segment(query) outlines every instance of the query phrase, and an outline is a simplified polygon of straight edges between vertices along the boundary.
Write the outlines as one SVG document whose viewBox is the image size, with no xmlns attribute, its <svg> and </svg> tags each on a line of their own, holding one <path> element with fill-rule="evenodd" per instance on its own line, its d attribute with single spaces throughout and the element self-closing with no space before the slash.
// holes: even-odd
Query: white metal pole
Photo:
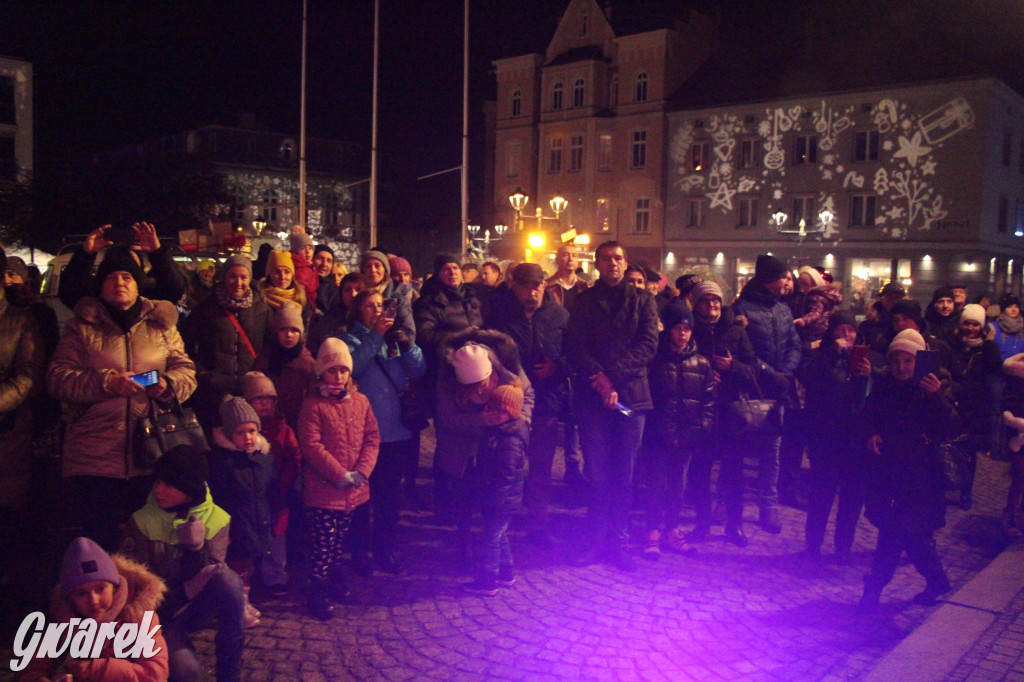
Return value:
<svg viewBox="0 0 1024 682">
<path fill-rule="evenodd" d="M 374 1 L 374 36 L 373 59 L 372 114 L 371 165 L 369 208 L 370 247 L 376 247 L 378 236 L 377 204 L 378 190 L 378 89 L 379 67 L 379 0 Z"/>
<path fill-rule="evenodd" d="M 302 31 L 301 85 L 300 124 L 299 163 L 299 222 L 304 233 L 307 227 L 306 208 L 306 89 L 307 67 L 307 0 L 303 0 Z"/>
<path fill-rule="evenodd" d="M 463 108 L 462 147 L 461 189 L 461 222 L 459 258 L 465 252 L 468 241 L 468 165 L 469 149 L 468 145 L 469 83 L 469 0 L 464 0 L 464 23 Z"/>
</svg>

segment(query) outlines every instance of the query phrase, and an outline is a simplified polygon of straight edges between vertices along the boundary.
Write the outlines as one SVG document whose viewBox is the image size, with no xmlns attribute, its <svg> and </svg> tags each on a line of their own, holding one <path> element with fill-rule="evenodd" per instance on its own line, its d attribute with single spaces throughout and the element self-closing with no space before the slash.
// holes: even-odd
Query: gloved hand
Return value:
<svg viewBox="0 0 1024 682">
<path fill-rule="evenodd" d="M 186 522 L 178 525 L 177 530 L 179 542 L 186 550 L 194 552 L 202 549 L 205 539 L 206 527 L 193 513 Z"/>
<path fill-rule="evenodd" d="M 350 487 L 360 488 L 367 484 L 367 479 L 360 472 L 352 470 L 346 473 L 338 484 L 338 487 L 343 489 Z"/>
<path fill-rule="evenodd" d="M 392 327 L 385 336 L 387 342 L 396 345 L 401 352 L 408 352 L 411 348 L 413 344 L 412 339 L 408 333 L 404 329 L 397 327 Z"/>
</svg>

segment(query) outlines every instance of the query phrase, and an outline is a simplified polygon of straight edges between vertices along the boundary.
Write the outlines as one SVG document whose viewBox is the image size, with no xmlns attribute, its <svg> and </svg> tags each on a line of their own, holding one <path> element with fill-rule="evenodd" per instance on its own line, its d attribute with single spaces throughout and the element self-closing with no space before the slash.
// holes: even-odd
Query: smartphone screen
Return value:
<svg viewBox="0 0 1024 682">
<path fill-rule="evenodd" d="M 939 366 L 939 352 L 935 350 L 918 350 L 915 356 L 915 368 L 912 383 L 916 385 L 928 374 L 938 374 Z"/>
<path fill-rule="evenodd" d="M 138 374 L 132 376 L 131 379 L 142 386 L 146 387 L 157 384 L 159 380 L 159 378 L 157 370 L 153 370 Z"/>
<path fill-rule="evenodd" d="M 851 347 L 850 352 L 848 366 L 848 371 L 853 372 L 855 368 L 863 358 L 867 358 L 868 354 L 868 346 L 855 345 Z"/>
<path fill-rule="evenodd" d="M 385 318 L 394 319 L 397 314 L 397 308 L 398 302 L 396 298 L 390 298 L 384 301 L 382 313 Z"/>
</svg>

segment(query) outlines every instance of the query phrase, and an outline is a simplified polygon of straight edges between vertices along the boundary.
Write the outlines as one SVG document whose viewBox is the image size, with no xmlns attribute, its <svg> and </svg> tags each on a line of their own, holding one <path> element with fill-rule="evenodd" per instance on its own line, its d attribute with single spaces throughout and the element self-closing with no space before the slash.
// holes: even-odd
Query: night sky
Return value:
<svg viewBox="0 0 1024 682">
<path fill-rule="evenodd" d="M 0 4 L 0 54 L 33 61 L 35 77 L 36 174 L 45 174 L 54 163 L 205 125 L 238 125 L 242 113 L 254 114 L 259 129 L 298 133 L 301 1 L 121 2 L 6 0 Z M 970 72 L 998 72 L 1015 87 L 1024 91 L 1024 0 L 989 0 L 972 4 L 945 0 L 848 0 L 771 2 L 752 0 L 702 0 L 696 3 L 719 15 L 723 48 L 748 58 L 757 48 L 785 54 L 806 33 L 808 13 L 815 15 L 814 38 L 837 64 L 868 55 L 877 63 L 905 70 L 911 79 Z M 462 1 L 458 0 L 382 0 L 380 147 L 387 158 L 382 178 L 402 200 L 380 208 L 400 226 L 458 228 L 458 174 L 417 182 L 417 176 L 459 165 L 461 150 Z M 309 0 L 308 135 L 366 143 L 370 141 L 373 0 Z M 481 201 L 482 103 L 493 92 L 490 59 L 544 49 L 567 2 L 563 0 L 473 0 L 471 12 L 471 105 L 473 150 L 471 206 Z M 626 14 L 645 2 L 617 0 L 612 11 Z M 737 40 L 744 51 L 727 48 Z"/>
</svg>

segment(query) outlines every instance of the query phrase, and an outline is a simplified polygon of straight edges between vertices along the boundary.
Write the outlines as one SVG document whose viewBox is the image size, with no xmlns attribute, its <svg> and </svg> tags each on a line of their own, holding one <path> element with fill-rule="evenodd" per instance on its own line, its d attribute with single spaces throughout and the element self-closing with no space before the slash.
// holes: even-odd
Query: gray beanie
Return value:
<svg viewBox="0 0 1024 682">
<path fill-rule="evenodd" d="M 238 266 L 244 266 L 249 272 L 250 276 L 252 276 L 252 261 L 247 256 L 240 254 L 235 254 L 226 259 L 223 266 L 223 272 L 226 273 L 233 267 Z"/>
<path fill-rule="evenodd" d="M 372 259 L 378 260 L 383 264 L 385 271 L 385 281 L 391 278 L 391 269 L 388 257 L 380 251 L 370 250 L 365 253 L 362 258 L 360 270 L 365 266 L 367 260 Z"/>
<path fill-rule="evenodd" d="M 244 398 L 236 397 L 231 397 L 220 404 L 219 412 L 224 433 L 230 437 L 240 425 L 247 423 L 255 423 L 257 427 L 261 427 L 261 421 L 254 409 Z"/>
<path fill-rule="evenodd" d="M 311 237 L 307 234 L 303 232 L 291 232 L 288 237 L 289 245 L 291 252 L 298 252 L 306 246 L 314 247 L 314 243 Z"/>
</svg>

